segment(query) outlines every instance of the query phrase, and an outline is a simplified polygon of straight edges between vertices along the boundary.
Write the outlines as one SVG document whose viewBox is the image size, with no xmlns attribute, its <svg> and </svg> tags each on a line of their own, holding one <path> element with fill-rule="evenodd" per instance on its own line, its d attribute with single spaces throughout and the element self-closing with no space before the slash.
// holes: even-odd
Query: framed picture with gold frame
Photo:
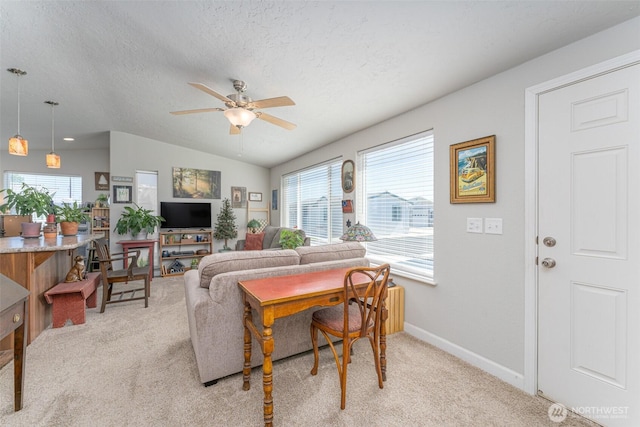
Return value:
<svg viewBox="0 0 640 427">
<path fill-rule="evenodd" d="M 343 162 L 342 167 L 341 179 L 343 192 L 350 193 L 354 190 L 355 186 L 355 166 L 353 160 L 347 160 Z"/>
<path fill-rule="evenodd" d="M 456 144 L 450 145 L 450 203 L 488 203 L 495 202 L 495 135 L 493 135 Z"/>
</svg>

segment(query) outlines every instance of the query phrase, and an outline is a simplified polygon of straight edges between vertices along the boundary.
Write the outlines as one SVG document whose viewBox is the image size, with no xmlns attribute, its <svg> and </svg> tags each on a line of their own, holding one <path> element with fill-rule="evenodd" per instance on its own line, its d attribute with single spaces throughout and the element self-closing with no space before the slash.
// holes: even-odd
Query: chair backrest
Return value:
<svg viewBox="0 0 640 427">
<path fill-rule="evenodd" d="M 381 323 L 387 319 L 383 317 L 383 303 L 387 296 L 387 284 L 390 272 L 390 268 L 389 264 L 384 264 L 377 267 L 354 267 L 346 272 L 344 282 L 344 301 L 350 301 L 350 305 L 357 304 L 361 318 L 361 324 L 359 337 L 365 337 L 373 327 L 376 335 L 380 332 Z M 345 338 L 349 333 L 349 304 L 344 303 L 344 332 Z M 366 284 L 366 291 L 357 291 Z M 361 295 L 356 299 L 354 295 Z"/>
<path fill-rule="evenodd" d="M 110 254 L 108 242 L 104 237 L 99 239 L 95 240 L 96 252 L 98 258 L 100 262 L 99 262 L 101 270 L 104 274 L 107 271 L 112 270 L 112 266 L 111 262 L 104 262 L 104 260 L 110 259 Z"/>
</svg>

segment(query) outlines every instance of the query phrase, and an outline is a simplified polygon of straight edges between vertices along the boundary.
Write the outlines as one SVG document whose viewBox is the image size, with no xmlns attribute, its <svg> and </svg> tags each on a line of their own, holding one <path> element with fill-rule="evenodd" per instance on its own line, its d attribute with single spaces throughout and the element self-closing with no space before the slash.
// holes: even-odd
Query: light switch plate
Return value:
<svg viewBox="0 0 640 427">
<path fill-rule="evenodd" d="M 502 218 L 486 218 L 485 221 L 485 233 L 490 234 L 503 234 L 503 229 Z"/>
<path fill-rule="evenodd" d="M 467 218 L 467 229 L 466 227 L 467 232 L 472 233 L 483 233 L 483 219 L 481 218 Z"/>
</svg>

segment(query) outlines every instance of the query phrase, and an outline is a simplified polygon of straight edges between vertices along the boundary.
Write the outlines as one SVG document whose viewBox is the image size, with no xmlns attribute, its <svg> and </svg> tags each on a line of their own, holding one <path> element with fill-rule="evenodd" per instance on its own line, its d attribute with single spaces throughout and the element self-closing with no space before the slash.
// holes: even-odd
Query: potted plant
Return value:
<svg viewBox="0 0 640 427">
<path fill-rule="evenodd" d="M 57 219 L 60 224 L 61 232 L 63 236 L 72 236 L 77 234 L 78 232 L 79 223 L 88 221 L 89 217 L 84 208 L 75 201 L 72 203 L 63 202 L 61 206 L 56 206 L 56 213 Z"/>
<path fill-rule="evenodd" d="M 300 230 L 283 229 L 281 231 L 279 243 L 283 249 L 293 249 L 304 244 L 304 239 Z"/>
<path fill-rule="evenodd" d="M 30 217 L 34 214 L 39 217 L 49 215 L 52 204 L 52 196 L 46 188 L 38 189 L 23 183 L 20 193 L 10 189 L 3 189 L 5 202 L 0 208 L 0 210 L 15 209 L 16 214 Z M 22 225 L 22 237 L 40 237 L 40 223 L 24 222 Z"/>
<path fill-rule="evenodd" d="M 224 244 L 223 249 L 219 252 L 229 251 L 232 249 L 227 246 L 228 240 L 236 238 L 238 233 L 235 221 L 236 217 L 232 209 L 229 198 L 225 198 L 219 214 L 218 216 L 213 235 L 215 239 L 224 240 Z"/>
<path fill-rule="evenodd" d="M 247 224 L 247 228 L 252 232 L 250 233 L 256 233 L 256 231 L 260 226 L 260 222 L 255 219 L 253 219 Z"/>
<path fill-rule="evenodd" d="M 114 231 L 118 234 L 123 235 L 130 233 L 133 239 L 136 239 L 141 232 L 144 232 L 142 236 L 146 238 L 149 233 L 153 233 L 156 227 L 161 225 L 161 223 L 166 220 L 161 216 L 157 215 L 153 215 L 153 211 L 139 206 L 134 203 L 135 208 L 128 206 L 126 206 L 115 226 Z"/>
<path fill-rule="evenodd" d="M 96 200 L 96 208 L 105 208 L 109 206 L 108 200 L 109 200 L 108 194 L 104 193 L 98 196 Z"/>
</svg>

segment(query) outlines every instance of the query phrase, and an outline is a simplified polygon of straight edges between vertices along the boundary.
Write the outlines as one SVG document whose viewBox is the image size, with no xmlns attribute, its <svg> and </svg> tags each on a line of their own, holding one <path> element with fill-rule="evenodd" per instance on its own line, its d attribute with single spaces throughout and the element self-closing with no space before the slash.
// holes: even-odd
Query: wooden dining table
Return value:
<svg viewBox="0 0 640 427">
<path fill-rule="evenodd" d="M 350 268 L 335 269 L 292 275 L 242 281 L 237 282 L 243 294 L 244 314 L 243 313 L 244 342 L 243 390 L 250 390 L 252 336 L 256 338 L 261 345 L 264 359 L 263 363 L 264 421 L 265 426 L 273 426 L 273 365 L 271 356 L 275 346 L 272 334 L 272 327 L 276 319 L 292 315 L 316 306 L 328 306 L 340 304 L 344 301 L 344 282 L 345 274 Z M 380 358 L 383 380 L 386 380 L 386 333 L 385 322 L 383 322 L 380 339 Z M 263 327 L 261 333 L 254 324 L 252 310 L 256 310 Z M 364 291 L 370 279 L 363 274 L 361 287 L 355 287 Z M 383 319 L 387 308 L 383 305 Z"/>
</svg>

